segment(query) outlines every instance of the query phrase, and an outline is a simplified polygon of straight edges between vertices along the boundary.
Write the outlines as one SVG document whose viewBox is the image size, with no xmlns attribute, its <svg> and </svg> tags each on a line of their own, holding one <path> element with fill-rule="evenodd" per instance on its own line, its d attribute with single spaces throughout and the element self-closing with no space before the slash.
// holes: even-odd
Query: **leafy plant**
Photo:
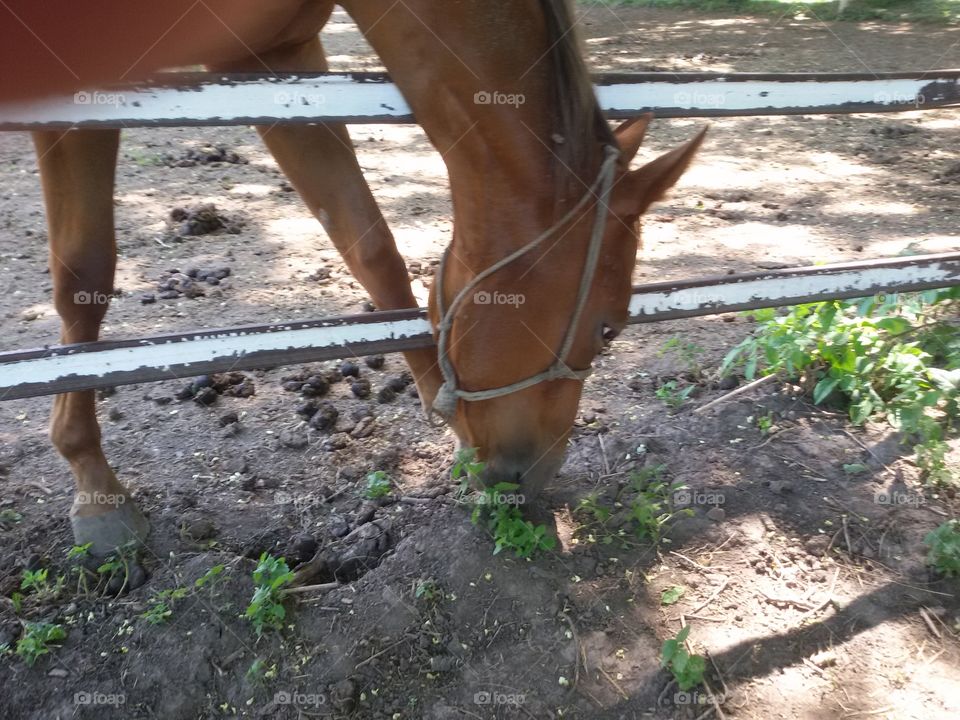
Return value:
<svg viewBox="0 0 960 720">
<path fill-rule="evenodd" d="M 366 478 L 366 486 L 364 492 L 364 496 L 369 499 L 376 499 L 388 495 L 392 489 L 391 483 L 385 471 L 375 471 L 368 474 Z"/>
<path fill-rule="evenodd" d="M 661 598 L 661 605 L 672 605 L 679 601 L 685 592 L 684 588 L 677 586 L 673 586 L 662 591 Z"/>
<path fill-rule="evenodd" d="M 212 567 L 202 576 L 194 581 L 194 587 L 200 589 L 209 584 L 214 584 L 218 578 L 225 570 L 225 565 L 221 564 L 217 564 Z"/>
<path fill-rule="evenodd" d="M 22 658 L 27 665 L 33 666 L 39 657 L 51 651 L 51 644 L 64 640 L 67 635 L 66 630 L 61 625 L 43 622 L 39 623 L 29 622 L 25 624 L 23 634 L 17 643 L 16 654 Z"/>
<path fill-rule="evenodd" d="M 136 542 L 132 541 L 120 547 L 96 568 L 96 572 L 108 588 L 113 580 L 118 577 L 123 579 L 117 594 L 121 593 L 127 588 L 130 575 L 130 564 L 136 560 L 137 552 Z"/>
<path fill-rule="evenodd" d="M 494 556 L 505 549 L 513 550 L 517 557 L 527 558 L 540 550 L 552 549 L 555 545 L 555 538 L 547 534 L 545 525 L 536 525 L 524 519 L 517 502 L 513 501 L 513 494 L 521 486 L 511 483 L 498 483 L 494 486 L 485 488 L 480 492 L 471 515 L 471 523 L 485 527 L 493 536 L 495 543 Z M 458 497 L 464 497 L 472 485 L 481 485 L 480 477 L 486 465 L 477 459 L 477 450 L 473 448 L 462 448 L 457 451 L 451 473 L 452 478 L 459 482 Z"/>
<path fill-rule="evenodd" d="M 282 603 L 283 588 L 293 580 L 294 576 L 283 558 L 276 558 L 265 552 L 260 556 L 257 568 L 253 572 L 255 591 L 251 601 L 246 610 L 245 617 L 252 622 L 258 635 L 262 635 L 265 628 L 280 630 L 287 613 Z"/>
<path fill-rule="evenodd" d="M 519 489 L 519 485 L 511 483 L 498 483 L 492 487 L 484 489 L 472 513 L 471 520 L 475 525 L 481 525 L 491 532 L 495 541 L 494 556 L 505 549 L 512 550 L 517 557 L 528 558 L 538 551 L 552 549 L 555 545 L 555 538 L 547 534 L 545 525 L 536 525 L 524 519 L 517 504 L 505 501 L 504 497 Z"/>
<path fill-rule="evenodd" d="M 65 580 L 63 576 L 59 576 L 53 584 L 49 581 L 49 571 L 45 567 L 36 571 L 24 570 L 21 581 L 20 590 L 32 591 L 38 601 L 42 601 L 54 599 L 59 595 L 63 588 Z"/>
<path fill-rule="evenodd" d="M 67 560 L 80 561 L 87 559 L 90 555 L 90 549 L 94 543 L 90 542 L 83 545 L 75 545 L 70 548 L 67 553 Z"/>
<path fill-rule="evenodd" d="M 443 594 L 438 585 L 433 579 L 419 581 L 415 590 L 415 598 L 419 599 L 423 599 L 428 602 L 433 602 L 438 599 L 442 598 Z"/>
<path fill-rule="evenodd" d="M 932 565 L 937 571 L 947 577 L 960 576 L 960 520 L 954 519 L 944 523 L 926 535 L 923 542 L 931 548 L 928 558 L 928 564 Z"/>
<path fill-rule="evenodd" d="M 90 556 L 90 549 L 93 543 L 88 543 L 83 545 L 76 545 L 71 547 L 67 552 L 67 560 L 72 562 L 69 573 L 77 576 L 76 595 L 86 595 L 89 591 L 88 580 L 88 576 L 93 576 L 86 566 Z"/>
<path fill-rule="evenodd" d="M 843 464 L 842 468 L 845 474 L 850 475 L 860 475 L 868 472 L 869 468 L 865 465 L 861 463 L 851 463 L 847 464 Z"/>
<path fill-rule="evenodd" d="M 960 286 L 948 289 L 843 301 L 829 301 L 794 306 L 782 315 L 771 309 L 752 312 L 759 323 L 755 332 L 728 353 L 720 368 L 722 375 L 740 367 L 748 380 L 762 374 L 781 373 L 808 388 L 816 405 L 835 398 L 847 407 L 851 421 L 859 425 L 874 417 L 883 417 L 908 438 L 916 438 L 917 463 L 928 482 L 945 483 L 952 477 L 945 461 L 945 439 L 960 419 L 960 328 L 956 321 Z"/>
<path fill-rule="evenodd" d="M 635 493 L 629 505 L 629 517 L 634 522 L 636 536 L 643 540 L 649 540 L 656 544 L 661 543 L 663 527 L 676 517 L 682 515 L 693 516 L 693 510 L 689 508 L 674 510 L 671 503 L 673 496 L 687 487 L 681 483 L 670 483 L 661 478 L 667 465 L 647 466 L 631 474 L 627 487 Z"/>
<path fill-rule="evenodd" d="M 676 409 L 684 404 L 695 387 L 695 385 L 690 385 L 680 388 L 677 380 L 669 380 L 661 385 L 655 392 L 656 397 L 662 401 L 672 409 Z"/>
<path fill-rule="evenodd" d="M 172 614 L 172 606 L 175 602 L 184 598 L 188 595 L 188 589 L 183 587 L 164 590 L 154 594 L 148 602 L 148 609 L 140 616 L 145 620 L 151 624 L 158 625 L 167 621 Z"/>
<path fill-rule="evenodd" d="M 677 517 L 694 515 L 693 510 L 689 508 L 675 509 L 672 503 L 674 496 L 687 488 L 683 483 L 671 483 L 662 478 L 667 466 L 665 464 L 645 466 L 630 474 L 628 481 L 620 488 L 613 500 L 613 508 L 621 508 L 616 512 L 599 502 L 596 496 L 582 499 L 576 513 L 588 517 L 588 523 L 584 528 L 591 537 L 599 536 L 603 545 L 619 540 L 624 547 L 627 543 L 628 532 L 637 540 L 658 544 L 667 540 L 663 538 L 664 528 Z M 616 524 L 615 529 L 610 529 L 610 524 Z"/>
<path fill-rule="evenodd" d="M 476 448 L 460 448 L 455 455 L 455 461 L 451 471 L 452 478 L 456 481 L 459 481 L 459 494 L 462 496 L 467 493 L 471 484 L 478 484 L 480 475 L 484 468 L 484 463 L 477 460 L 477 452 Z"/>
<path fill-rule="evenodd" d="M 769 412 L 764 415 L 756 417 L 756 424 L 758 429 L 762 435 L 768 435 L 773 428 L 774 422 L 773 414 Z"/>
<path fill-rule="evenodd" d="M 684 365 L 694 378 L 698 379 L 702 377 L 703 373 L 700 361 L 700 356 L 704 353 L 704 349 L 696 344 L 690 341 L 677 336 L 672 336 L 659 350 L 658 354 L 663 355 L 669 352 L 675 355 Z"/>
<path fill-rule="evenodd" d="M 916 464 L 925 479 L 930 483 L 936 485 L 944 485 L 952 483 L 954 479 L 954 474 L 947 462 L 947 457 L 950 447 L 945 441 L 932 437 L 924 440 L 913 447 L 916 454 Z"/>
<path fill-rule="evenodd" d="M 5 508 L 0 511 L 0 526 L 9 525 L 13 525 L 19 523 L 23 520 L 23 515 L 11 508 Z"/>
<path fill-rule="evenodd" d="M 661 652 L 661 667 L 669 670 L 675 679 L 680 690 L 685 692 L 702 683 L 706 666 L 704 658 L 695 654 L 691 655 L 684 646 L 686 639 L 689 634 L 691 625 L 686 625 L 675 638 L 666 640 L 663 644 Z"/>
<path fill-rule="evenodd" d="M 226 568 L 223 564 L 217 564 L 208 570 L 200 577 L 195 580 L 192 588 L 178 587 L 161 591 L 154 594 L 148 602 L 148 608 L 140 617 L 153 625 L 158 625 L 167 621 L 172 614 L 174 606 L 177 602 L 200 590 L 209 584 L 213 584 Z"/>
</svg>

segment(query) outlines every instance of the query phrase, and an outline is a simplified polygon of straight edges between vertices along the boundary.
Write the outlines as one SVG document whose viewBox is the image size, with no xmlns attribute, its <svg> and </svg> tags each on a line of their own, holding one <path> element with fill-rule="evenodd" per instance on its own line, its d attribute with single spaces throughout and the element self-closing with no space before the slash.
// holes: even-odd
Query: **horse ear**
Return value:
<svg viewBox="0 0 960 720">
<path fill-rule="evenodd" d="M 621 163 L 627 168 L 641 146 L 648 127 L 653 118 L 653 113 L 647 113 L 638 117 L 627 120 L 614 130 L 614 134 L 621 152 Z"/>
<path fill-rule="evenodd" d="M 690 164 L 703 141 L 708 128 L 704 127 L 697 135 L 685 144 L 674 149 L 638 169 L 628 172 L 622 183 L 625 187 L 622 197 L 624 205 L 628 206 L 626 215 L 641 215 L 655 202 L 663 198 L 679 179 Z"/>
</svg>

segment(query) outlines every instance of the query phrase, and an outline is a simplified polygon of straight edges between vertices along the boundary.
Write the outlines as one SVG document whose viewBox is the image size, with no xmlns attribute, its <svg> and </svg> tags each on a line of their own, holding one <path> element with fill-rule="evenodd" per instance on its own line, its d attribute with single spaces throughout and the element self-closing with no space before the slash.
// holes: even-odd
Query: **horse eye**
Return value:
<svg viewBox="0 0 960 720">
<path fill-rule="evenodd" d="M 602 326 L 602 336 L 604 344 L 609 344 L 619 335 L 619 331 L 612 327 L 604 323 Z"/>
</svg>

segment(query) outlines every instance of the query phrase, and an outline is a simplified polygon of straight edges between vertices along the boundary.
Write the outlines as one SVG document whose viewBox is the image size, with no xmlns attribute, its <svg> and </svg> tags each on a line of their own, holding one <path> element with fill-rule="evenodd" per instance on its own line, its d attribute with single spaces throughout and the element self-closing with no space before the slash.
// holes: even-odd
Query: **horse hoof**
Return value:
<svg viewBox="0 0 960 720">
<path fill-rule="evenodd" d="M 71 522 L 75 543 L 79 546 L 90 544 L 89 554 L 95 557 L 105 557 L 131 544 L 138 547 L 143 544 L 150 531 L 150 525 L 146 518 L 132 502 L 127 502 L 105 514 L 89 517 L 71 516 Z"/>
<path fill-rule="evenodd" d="M 110 596 L 115 596 L 132 591 L 143 585 L 147 579 L 146 572 L 138 561 L 128 561 L 125 572 L 115 572 L 111 577 L 106 587 L 106 594 Z"/>
</svg>

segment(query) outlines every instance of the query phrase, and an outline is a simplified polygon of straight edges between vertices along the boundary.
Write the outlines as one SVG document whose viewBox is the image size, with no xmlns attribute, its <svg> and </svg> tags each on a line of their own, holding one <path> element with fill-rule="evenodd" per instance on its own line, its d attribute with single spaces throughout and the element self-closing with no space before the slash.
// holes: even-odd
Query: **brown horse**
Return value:
<svg viewBox="0 0 960 720">
<path fill-rule="evenodd" d="M 490 478 L 520 482 L 526 497 L 533 497 L 559 467 L 587 372 L 596 353 L 624 326 L 637 247 L 639 216 L 677 181 L 702 141 L 702 135 L 639 169 L 628 170 L 643 138 L 648 119 L 628 122 L 613 134 L 602 116 L 575 40 L 566 0 L 465 0 L 443 3 L 420 0 L 342 0 L 343 5 L 380 56 L 448 167 L 454 206 L 454 235 L 430 297 L 430 311 L 440 350 L 406 353 L 424 403 L 446 417 L 463 445 L 478 448 Z M 73 302 L 76 292 L 111 293 L 115 258 L 112 195 L 119 133 L 114 130 L 35 134 L 47 207 L 56 307 L 63 321 L 62 342 L 96 341 L 105 307 Z M 415 306 L 404 264 L 364 180 L 343 125 L 260 127 L 265 143 L 380 309 Z M 272 3 L 201 3 L 188 9 L 186 38 L 154 28 L 159 40 L 135 54 L 132 68 L 112 50 L 84 76 L 105 80 L 132 76 L 162 66 L 202 63 L 218 71 L 317 71 L 327 69 L 318 33 L 330 16 L 334 0 L 304 0 Z M 93 542 L 97 555 L 147 534 L 147 525 L 103 455 L 92 391 L 57 396 L 50 435 L 75 474 L 79 499 L 71 513 L 77 543 Z M 69 87 L 80 83 L 66 79 L 53 84 Z"/>
</svg>

